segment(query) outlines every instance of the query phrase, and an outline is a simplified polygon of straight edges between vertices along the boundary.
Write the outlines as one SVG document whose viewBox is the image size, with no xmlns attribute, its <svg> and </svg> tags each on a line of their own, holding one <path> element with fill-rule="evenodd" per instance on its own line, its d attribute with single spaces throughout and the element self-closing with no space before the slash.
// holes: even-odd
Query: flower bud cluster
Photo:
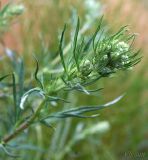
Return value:
<svg viewBox="0 0 148 160">
<path fill-rule="evenodd" d="M 89 45 L 84 41 L 83 41 L 79 44 L 77 44 L 76 38 L 74 38 L 75 41 L 73 42 L 75 47 L 73 50 L 70 61 L 66 63 L 64 62 L 63 66 L 64 68 L 64 74 L 62 74 L 62 80 L 63 80 L 65 84 L 67 84 L 69 88 L 76 88 L 83 89 L 82 85 L 86 86 L 86 85 L 94 83 L 94 82 L 102 77 L 106 77 L 111 75 L 119 70 L 125 70 L 130 68 L 139 62 L 141 58 L 137 58 L 138 50 L 137 52 L 133 51 L 130 42 L 135 39 L 134 38 L 135 35 L 127 35 L 126 33 L 127 29 L 126 26 L 120 29 L 117 33 L 111 36 L 103 37 L 102 34 L 101 35 L 102 37 L 96 35 L 98 34 L 97 30 L 94 35 L 93 35 Z M 76 30 L 75 37 L 77 37 L 78 37 L 79 21 L 78 19 L 77 29 Z M 88 48 L 84 50 L 85 46 L 88 46 Z M 62 61 L 64 61 L 63 57 L 61 56 Z"/>
<path fill-rule="evenodd" d="M 110 74 L 115 72 L 120 69 L 127 69 L 131 67 L 131 65 L 130 65 L 132 61 L 130 57 L 130 48 L 129 44 L 123 41 L 121 41 L 117 39 L 116 40 L 112 39 L 114 40 L 103 40 L 98 44 L 97 48 L 96 55 L 93 61 L 94 66 L 98 73 L 103 76 L 107 76 Z"/>
</svg>

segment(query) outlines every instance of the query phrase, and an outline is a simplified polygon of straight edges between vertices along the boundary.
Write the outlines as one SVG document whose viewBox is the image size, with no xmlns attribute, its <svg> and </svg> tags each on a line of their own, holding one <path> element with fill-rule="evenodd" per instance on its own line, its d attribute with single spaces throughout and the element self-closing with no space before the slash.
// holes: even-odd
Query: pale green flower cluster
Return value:
<svg viewBox="0 0 148 160">
<path fill-rule="evenodd" d="M 114 60 L 114 58 L 117 59 L 120 57 L 121 60 L 123 65 L 129 63 L 130 62 L 129 59 L 128 52 L 129 48 L 129 44 L 128 44 L 123 41 L 116 43 L 115 46 L 116 50 L 112 52 L 111 56 Z"/>
<path fill-rule="evenodd" d="M 100 75 L 104 76 L 108 76 L 110 74 L 115 72 L 120 69 L 127 69 L 130 65 L 131 62 L 130 57 L 130 48 L 129 44 L 123 41 L 117 39 L 115 40 L 102 40 L 102 42 L 100 42 L 98 46 L 96 55 L 94 59 L 94 65 L 96 69 L 99 73 Z"/>
</svg>

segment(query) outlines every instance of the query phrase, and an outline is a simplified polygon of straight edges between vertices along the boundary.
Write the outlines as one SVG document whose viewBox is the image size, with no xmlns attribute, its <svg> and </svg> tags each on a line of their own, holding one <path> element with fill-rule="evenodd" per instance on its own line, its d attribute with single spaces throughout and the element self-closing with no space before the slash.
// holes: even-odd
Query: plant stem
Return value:
<svg viewBox="0 0 148 160">
<path fill-rule="evenodd" d="M 46 99 L 44 99 L 37 109 L 36 111 L 31 118 L 23 123 L 12 133 L 5 136 L 4 137 L 2 140 L 2 143 L 6 144 L 7 143 L 16 137 L 17 137 L 18 133 L 19 134 L 31 125 L 34 121 L 38 115 L 40 111 L 44 105 L 44 104 L 46 101 Z"/>
<path fill-rule="evenodd" d="M 4 144 L 9 142 L 9 141 L 13 139 L 24 130 L 29 127 L 31 123 L 30 122 L 30 121 L 26 122 L 25 122 L 12 133 L 4 137 L 4 139 L 2 141 Z"/>
</svg>

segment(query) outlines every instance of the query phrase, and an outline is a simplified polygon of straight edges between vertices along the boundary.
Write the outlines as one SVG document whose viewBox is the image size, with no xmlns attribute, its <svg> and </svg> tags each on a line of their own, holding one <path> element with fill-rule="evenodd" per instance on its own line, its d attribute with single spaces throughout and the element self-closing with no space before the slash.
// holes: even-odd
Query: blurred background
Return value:
<svg viewBox="0 0 148 160">
<path fill-rule="evenodd" d="M 93 119 L 78 120 L 74 119 L 63 120 L 61 123 L 53 124 L 55 130 L 41 126 L 32 127 L 29 131 L 29 135 L 25 141 L 38 147 L 26 147 L 26 149 L 18 149 L 21 154 L 23 159 L 48 160 L 46 159 L 64 160 L 81 159 L 90 160 L 108 160 L 131 159 L 131 154 L 141 153 L 146 155 L 143 158 L 147 159 L 146 154 L 148 155 L 148 75 L 148 52 L 148 0 L 41 0 L 13 0 L 13 3 L 23 3 L 26 8 L 25 13 L 17 19 L 7 32 L 3 34 L 0 38 L 5 46 L 15 51 L 17 55 L 23 57 L 26 68 L 25 69 L 26 84 L 31 71 L 34 67 L 32 56 L 34 52 L 40 61 L 40 65 L 44 69 L 57 55 L 59 35 L 66 21 L 66 23 L 73 28 L 74 15 L 78 14 L 81 20 L 81 27 L 85 29 L 86 34 L 92 33 L 96 26 L 97 18 L 104 14 L 104 26 L 110 33 L 114 33 L 122 26 L 129 25 L 130 31 L 138 34 L 134 46 L 137 48 L 141 48 L 142 61 L 131 71 L 117 74 L 115 77 L 104 79 L 97 83 L 96 85 L 104 88 L 99 95 L 91 96 L 87 96 L 80 94 L 70 94 L 69 97 L 76 105 L 100 104 L 109 101 L 122 94 L 126 93 L 125 97 L 118 103 L 112 107 L 101 111 L 99 118 Z M 12 66 L 9 64 L 8 55 L 5 55 L 2 44 L 0 47 L 0 56 L 8 61 L 0 65 L 2 73 L 12 70 Z M 8 2 L 7 0 L 1 0 L 1 7 Z M 67 41 L 69 40 L 70 32 L 70 27 L 66 36 Z M 79 138 L 74 137 L 75 131 Z M 128 153 L 129 157 L 126 156 Z"/>
</svg>

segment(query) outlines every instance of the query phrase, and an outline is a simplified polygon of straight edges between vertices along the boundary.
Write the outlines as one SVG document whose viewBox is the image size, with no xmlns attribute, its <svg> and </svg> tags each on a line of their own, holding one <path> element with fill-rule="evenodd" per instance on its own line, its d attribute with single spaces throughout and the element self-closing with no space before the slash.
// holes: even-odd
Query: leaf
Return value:
<svg viewBox="0 0 148 160">
<path fill-rule="evenodd" d="M 75 32 L 73 46 L 74 44 L 73 49 L 73 54 L 76 65 L 78 70 L 79 70 L 79 66 L 78 59 L 76 53 L 77 44 L 78 36 L 80 26 L 80 22 L 78 17 L 77 24 Z"/>
<path fill-rule="evenodd" d="M 42 119 L 43 120 L 53 118 L 67 118 L 71 117 L 84 118 L 93 118 L 99 115 L 97 114 L 98 115 L 94 115 L 86 116 L 82 114 L 87 113 L 97 111 L 108 107 L 116 103 L 122 98 L 123 98 L 124 95 L 122 95 L 118 97 L 112 101 L 107 103 L 103 105 L 97 106 L 89 106 L 76 108 L 67 110 L 66 111 L 58 112 L 52 115 L 50 115 Z"/>
<path fill-rule="evenodd" d="M 8 74 L 2 77 L 0 77 L 0 81 L 1 81 L 11 75 L 12 74 Z"/>
<path fill-rule="evenodd" d="M 36 57 L 34 56 L 36 63 L 36 69 L 34 75 L 35 78 L 41 88 L 42 89 L 43 89 L 43 85 L 38 77 L 39 65 L 39 63 Z"/>
<path fill-rule="evenodd" d="M 47 96 L 45 96 L 49 99 L 47 100 L 54 101 L 62 101 L 67 103 L 71 103 L 70 102 L 66 100 L 59 97 Z"/>
<path fill-rule="evenodd" d="M 20 104 L 20 108 L 23 110 L 24 109 L 24 105 L 28 97 L 34 92 L 40 93 L 38 94 L 44 97 L 44 92 L 39 88 L 34 88 L 32 89 L 31 89 L 24 94 L 21 98 Z"/>
<path fill-rule="evenodd" d="M 93 40 L 93 48 L 95 51 L 95 40 L 98 33 L 100 31 L 103 18 L 103 16 L 102 16 L 99 21 L 99 23 L 97 28 L 92 38 Z"/>
<path fill-rule="evenodd" d="M 0 144 L 0 148 L 4 151 L 6 155 L 13 158 L 17 158 L 21 156 L 15 155 L 13 154 L 8 151 L 4 145 Z"/>
<path fill-rule="evenodd" d="M 126 94 L 124 94 L 118 97 L 112 101 L 109 102 L 103 105 L 105 107 L 107 107 L 112 105 L 116 103 L 121 100 L 124 96 Z"/>
<path fill-rule="evenodd" d="M 62 46 L 63 44 L 64 34 L 66 29 L 66 25 L 65 23 L 64 28 L 62 32 L 60 41 L 59 50 L 61 60 L 65 73 L 68 75 L 67 69 L 65 64 L 63 52 Z"/>
<path fill-rule="evenodd" d="M 14 150 L 28 150 L 35 151 L 43 153 L 44 151 L 44 154 L 47 150 L 43 148 L 38 147 L 30 143 L 31 144 L 27 143 L 29 144 L 23 144 L 15 145 L 17 144 L 11 145 L 6 144 L 7 146 L 7 147 L 15 149 L 14 148 L 16 149 Z"/>
<path fill-rule="evenodd" d="M 98 38 L 96 43 L 94 47 L 95 47 L 94 50 L 95 54 L 97 50 L 97 46 L 98 48 L 100 41 L 101 43 L 101 39 L 104 33 L 104 29 L 103 28 L 101 32 L 100 30 L 100 33 L 99 38 Z"/>
<path fill-rule="evenodd" d="M 103 77 L 99 75 L 99 76 L 94 79 L 92 79 L 89 81 L 82 84 L 83 86 L 87 86 L 93 84 L 101 78 Z"/>
<path fill-rule="evenodd" d="M 86 88 L 79 84 L 75 85 L 77 86 L 67 88 L 64 90 L 69 91 L 73 91 L 74 90 L 85 93 L 85 94 L 89 95 L 93 92 L 96 92 L 102 90 L 103 88 L 96 89 L 92 90 L 87 90 Z"/>
<path fill-rule="evenodd" d="M 54 129 L 55 128 L 44 120 L 41 120 L 40 123 L 49 128 L 50 128 Z"/>
<path fill-rule="evenodd" d="M 131 57 L 131 59 L 136 57 L 137 56 L 138 56 L 141 51 L 141 49 L 138 50 L 138 51 L 133 54 L 134 55 L 129 56 L 130 59 Z"/>
<path fill-rule="evenodd" d="M 13 73 L 12 72 L 12 76 L 13 90 L 13 94 L 14 106 L 15 116 L 15 120 L 17 120 L 17 115 L 18 111 L 17 104 L 17 99 L 16 86 L 15 74 Z"/>
<path fill-rule="evenodd" d="M 78 84 L 73 87 L 69 89 L 71 90 L 75 90 L 83 92 L 88 95 L 91 94 L 86 90 L 88 89 L 84 89 L 86 88 L 79 84 Z"/>
<path fill-rule="evenodd" d="M 122 33 L 126 33 L 124 32 L 128 30 L 127 29 L 128 25 L 124 25 L 126 26 L 121 27 L 117 33 L 116 33 L 112 36 L 110 37 L 116 39 L 117 39 L 122 35 L 124 34 Z"/>
<path fill-rule="evenodd" d="M 15 121 L 17 119 L 17 115 L 18 111 L 17 106 L 17 99 L 16 86 L 15 74 L 13 73 L 11 74 L 9 74 L 4 76 L 0 78 L 0 82 L 1 81 L 7 77 L 10 76 L 12 76 L 12 80 L 13 94 L 14 108 L 15 114 Z"/>
<path fill-rule="evenodd" d="M 18 81 L 19 89 L 19 104 L 21 99 L 21 98 L 23 94 L 24 88 L 24 64 L 22 59 L 21 59 L 19 64 L 20 68 L 19 66 L 18 77 L 18 79 L 19 83 Z"/>
</svg>

